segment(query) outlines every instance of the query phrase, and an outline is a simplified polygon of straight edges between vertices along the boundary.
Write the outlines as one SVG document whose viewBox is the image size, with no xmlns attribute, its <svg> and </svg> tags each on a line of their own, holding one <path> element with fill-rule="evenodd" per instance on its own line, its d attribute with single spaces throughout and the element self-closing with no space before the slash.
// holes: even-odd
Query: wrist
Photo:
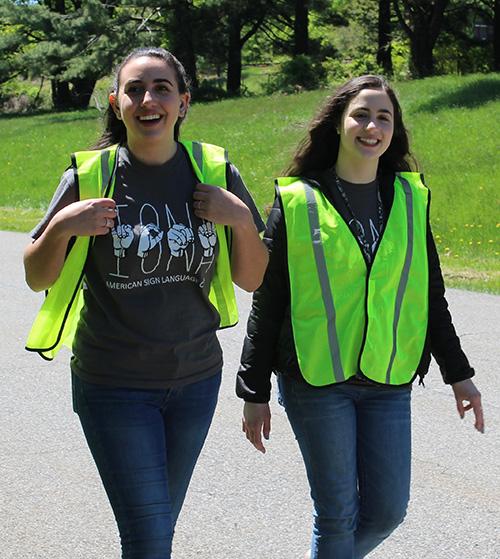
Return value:
<svg viewBox="0 0 500 559">
<path fill-rule="evenodd" d="M 234 222 L 229 224 L 234 232 L 239 232 L 244 233 L 252 231 L 255 227 L 252 214 L 246 205 L 242 204 L 238 212 L 235 212 L 234 218 Z"/>
<path fill-rule="evenodd" d="M 63 218 L 63 216 L 57 213 L 50 222 L 46 229 L 46 233 L 50 235 L 54 240 L 63 242 L 64 241 L 68 242 L 74 235 L 69 230 L 67 220 Z"/>
</svg>

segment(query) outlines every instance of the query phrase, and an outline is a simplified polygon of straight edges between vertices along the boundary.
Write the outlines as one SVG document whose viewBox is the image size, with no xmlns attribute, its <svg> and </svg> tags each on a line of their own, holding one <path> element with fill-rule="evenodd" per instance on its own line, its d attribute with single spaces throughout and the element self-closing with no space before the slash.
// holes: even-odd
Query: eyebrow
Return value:
<svg viewBox="0 0 500 559">
<path fill-rule="evenodd" d="M 378 109 L 377 112 L 379 113 L 383 113 L 388 114 L 392 116 L 392 112 L 390 110 L 386 109 Z M 351 110 L 363 110 L 368 112 L 370 108 L 366 107 L 360 106 L 359 107 L 355 107 Z"/>
<path fill-rule="evenodd" d="M 153 83 L 167 83 L 171 85 L 172 86 L 174 85 L 169 79 L 165 78 L 157 78 L 153 80 Z M 143 83 L 143 80 L 136 78 L 138 79 L 132 79 L 125 82 L 125 85 L 140 83 Z"/>
</svg>

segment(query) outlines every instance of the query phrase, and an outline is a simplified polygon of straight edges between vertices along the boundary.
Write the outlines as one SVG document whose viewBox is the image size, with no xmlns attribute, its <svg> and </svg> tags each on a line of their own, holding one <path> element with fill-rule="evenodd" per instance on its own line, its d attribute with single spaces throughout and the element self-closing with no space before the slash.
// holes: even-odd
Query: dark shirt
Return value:
<svg viewBox="0 0 500 559">
<path fill-rule="evenodd" d="M 363 237 L 368 243 L 371 256 L 374 254 L 381 234 L 381 226 L 383 226 L 383 213 L 381 224 L 378 210 L 379 204 L 378 183 L 378 179 L 368 183 L 357 184 L 340 179 L 339 180 L 341 186 L 346 196 L 348 205 L 342 196 L 338 197 L 340 193 L 335 183 L 335 178 L 332 172 L 328 171 L 325 175 L 325 179 L 326 185 L 331 193 L 332 197 L 336 198 L 340 213 L 349 226 L 351 230 L 361 244 Z"/>
<path fill-rule="evenodd" d="M 118 211 L 115 226 L 109 234 L 96 237 L 85 270 L 84 304 L 73 344 L 72 371 L 84 380 L 100 384 L 150 389 L 177 386 L 201 380 L 218 372 L 222 367 L 222 352 L 215 333 L 221 319 L 208 297 L 219 248 L 213 225 L 197 217 L 193 210 L 193 194 L 197 181 L 187 154 L 180 147 L 172 159 L 162 165 L 146 165 L 137 160 L 126 148 L 120 148 L 114 195 Z M 32 234 L 36 239 L 57 209 L 77 199 L 73 170 L 67 170 L 43 222 Z M 263 223 L 235 167 L 228 165 L 228 188 L 248 205 L 253 214 L 257 229 L 263 230 Z"/>
</svg>

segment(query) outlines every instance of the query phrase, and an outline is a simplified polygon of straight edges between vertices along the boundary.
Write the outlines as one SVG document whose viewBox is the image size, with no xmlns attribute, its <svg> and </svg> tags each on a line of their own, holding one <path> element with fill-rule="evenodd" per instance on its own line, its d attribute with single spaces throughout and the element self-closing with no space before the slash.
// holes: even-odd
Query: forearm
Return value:
<svg viewBox="0 0 500 559">
<path fill-rule="evenodd" d="M 238 225 L 232 227 L 231 265 L 232 279 L 238 286 L 245 290 L 250 292 L 255 290 L 261 285 L 268 262 L 268 253 L 267 249 L 259 235 L 251 214 L 249 210 L 247 210 L 245 219 L 239 221 Z"/>
<path fill-rule="evenodd" d="M 38 292 L 45 290 L 52 286 L 57 279 L 64 264 L 68 243 L 71 237 L 64 229 L 55 217 L 49 224 L 43 234 L 37 239 L 27 246 L 24 252 L 24 262 L 26 282 L 31 289 Z"/>
</svg>

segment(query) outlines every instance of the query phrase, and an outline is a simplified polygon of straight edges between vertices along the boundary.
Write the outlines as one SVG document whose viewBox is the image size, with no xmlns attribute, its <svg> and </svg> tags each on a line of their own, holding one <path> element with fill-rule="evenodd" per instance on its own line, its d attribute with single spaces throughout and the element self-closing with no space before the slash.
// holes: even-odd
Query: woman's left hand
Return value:
<svg viewBox="0 0 500 559">
<path fill-rule="evenodd" d="M 235 195 L 223 188 L 206 184 L 199 183 L 196 187 L 193 197 L 194 201 L 194 212 L 197 217 L 219 224 L 226 225 L 236 228 L 241 225 L 253 224 L 253 219 L 249 208 Z"/>
<path fill-rule="evenodd" d="M 230 226 L 232 230 L 231 257 L 231 273 L 233 282 L 243 289 L 250 292 L 255 290 L 261 285 L 268 260 L 268 252 L 257 231 L 251 211 L 241 199 L 225 189 L 215 186 L 199 183 L 193 196 L 194 200 L 194 212 L 197 217 L 218 224 Z"/>
<path fill-rule="evenodd" d="M 466 412 L 472 409 L 475 416 L 475 421 L 474 425 L 476 429 L 482 433 L 484 433 L 484 420 L 481 399 L 481 395 L 471 379 L 468 379 L 452 384 L 452 388 L 455 396 L 458 413 L 463 420 Z M 464 402 L 468 402 L 465 406 Z"/>
</svg>

